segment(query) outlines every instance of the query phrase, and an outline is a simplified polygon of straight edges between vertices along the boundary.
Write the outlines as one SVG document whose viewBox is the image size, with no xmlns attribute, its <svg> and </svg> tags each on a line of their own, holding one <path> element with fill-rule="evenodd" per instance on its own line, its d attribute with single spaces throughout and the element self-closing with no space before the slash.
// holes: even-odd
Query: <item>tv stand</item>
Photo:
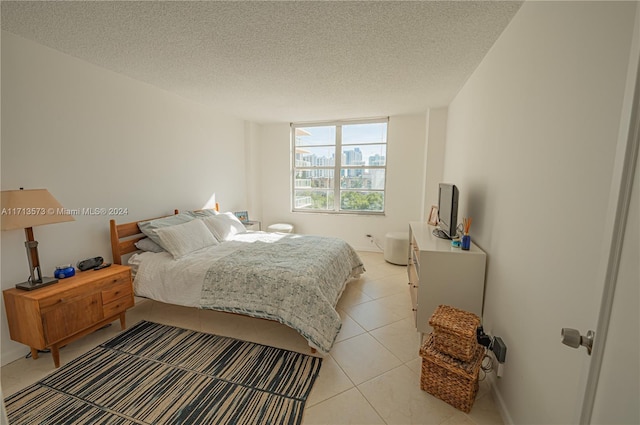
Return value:
<svg viewBox="0 0 640 425">
<path fill-rule="evenodd" d="M 436 228 L 434 228 L 432 232 L 433 235 L 439 238 L 444 239 L 452 239 L 447 233 L 440 229 Z"/>
</svg>

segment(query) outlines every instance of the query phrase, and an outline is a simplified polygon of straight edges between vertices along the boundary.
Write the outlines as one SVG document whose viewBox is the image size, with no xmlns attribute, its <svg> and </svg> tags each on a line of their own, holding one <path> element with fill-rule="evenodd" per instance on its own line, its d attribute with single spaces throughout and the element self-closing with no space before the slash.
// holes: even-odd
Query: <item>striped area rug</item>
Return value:
<svg viewBox="0 0 640 425">
<path fill-rule="evenodd" d="M 300 424 L 306 400 L 321 366 L 322 359 L 298 353 L 244 341 L 143 321 L 64 366 L 37 383 L 5 399 L 10 424 L 229 424 Z"/>
</svg>

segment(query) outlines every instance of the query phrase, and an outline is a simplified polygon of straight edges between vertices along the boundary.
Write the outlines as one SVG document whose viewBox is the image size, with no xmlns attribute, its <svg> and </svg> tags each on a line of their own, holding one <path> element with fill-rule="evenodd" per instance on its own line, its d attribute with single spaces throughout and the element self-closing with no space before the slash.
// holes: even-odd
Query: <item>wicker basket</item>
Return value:
<svg viewBox="0 0 640 425">
<path fill-rule="evenodd" d="M 478 389 L 478 376 L 484 353 L 483 347 L 478 345 L 471 362 L 462 362 L 436 350 L 434 346 L 433 334 L 429 334 L 428 338 L 423 344 L 419 352 L 422 358 L 421 381 L 421 389 L 427 392 L 466 413 L 471 411 Z"/>
<path fill-rule="evenodd" d="M 435 348 L 441 352 L 463 361 L 470 361 L 474 356 L 478 347 L 476 330 L 480 323 L 479 317 L 472 313 L 468 312 L 446 305 L 440 305 L 434 312 L 429 321 L 429 325 L 434 329 L 434 340 Z"/>
</svg>

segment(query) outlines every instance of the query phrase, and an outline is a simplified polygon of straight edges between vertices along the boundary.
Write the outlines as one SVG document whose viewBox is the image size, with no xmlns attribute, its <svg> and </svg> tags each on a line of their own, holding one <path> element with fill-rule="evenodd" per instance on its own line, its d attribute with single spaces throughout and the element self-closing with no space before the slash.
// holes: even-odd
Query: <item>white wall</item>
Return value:
<svg viewBox="0 0 640 425">
<path fill-rule="evenodd" d="M 431 108 L 427 114 L 427 129 L 426 164 L 424 168 L 425 176 L 424 204 L 422 217 L 427 218 L 430 212 L 432 206 L 438 206 L 438 193 L 439 183 L 443 182 L 444 163 L 446 140 L 447 112 L 447 108 Z"/>
<path fill-rule="evenodd" d="M 209 109 L 154 87 L 111 72 L 3 31 L 2 37 L 2 126 L 1 165 L 2 189 L 47 188 L 66 208 L 111 207 L 128 208 L 128 215 L 115 217 L 120 223 L 171 213 L 175 207 L 182 210 L 202 207 L 213 192 L 224 209 L 235 210 L 246 206 L 244 121 Z M 100 255 L 111 262 L 108 216 L 76 216 L 75 222 L 38 227 L 34 228 L 44 275 L 51 276 L 57 264 L 74 263 L 81 259 Z M 29 273 L 24 245 L 24 231 L 2 231 L 1 277 L 3 290 L 25 280 Z M 28 352 L 27 347 L 10 341 L 3 304 L 1 317 L 2 345 L 1 360 L 3 365 Z"/>
<path fill-rule="evenodd" d="M 635 3 L 563 2 L 526 2 L 449 107 L 444 179 L 460 186 L 460 217 L 473 216 L 472 239 L 488 253 L 484 318 L 485 330 L 502 337 L 508 348 L 504 376 L 497 381 L 497 389 L 507 420 L 516 423 L 572 423 L 576 417 L 576 408 L 581 402 L 579 388 L 580 370 L 562 366 L 580 361 L 580 355 L 560 344 L 560 327 L 577 327 L 584 332 L 595 324 L 576 323 L 576 318 L 598 315 L 590 311 L 596 278 L 602 265 L 603 227 L 610 187 L 634 21 Z"/>
<path fill-rule="evenodd" d="M 246 163 L 245 172 L 247 184 L 247 204 L 238 210 L 245 210 L 249 212 L 249 219 L 262 221 L 262 208 L 261 185 L 260 183 L 262 166 L 261 162 L 260 145 L 257 139 L 259 130 L 259 125 L 252 122 L 245 122 L 245 155 Z"/>
<path fill-rule="evenodd" d="M 317 234 L 340 237 L 357 249 L 366 250 L 378 250 L 370 244 L 365 235 L 370 233 L 383 247 L 385 233 L 392 231 L 408 231 L 408 221 L 421 219 L 422 203 L 421 190 L 423 183 L 423 172 L 425 137 L 425 115 L 390 116 L 388 131 L 387 171 L 386 182 L 386 210 L 384 216 L 344 215 L 291 212 L 290 189 L 291 185 L 290 168 L 290 124 L 270 124 L 260 125 L 257 140 L 261 164 L 261 190 L 263 227 L 278 222 L 293 223 L 296 233 Z"/>
</svg>

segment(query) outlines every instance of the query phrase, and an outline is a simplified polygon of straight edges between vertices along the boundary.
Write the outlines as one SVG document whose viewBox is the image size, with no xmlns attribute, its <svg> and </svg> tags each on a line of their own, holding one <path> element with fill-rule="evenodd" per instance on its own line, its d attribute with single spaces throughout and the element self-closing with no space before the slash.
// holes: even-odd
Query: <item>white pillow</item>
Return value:
<svg viewBox="0 0 640 425">
<path fill-rule="evenodd" d="M 230 212 L 224 213 L 202 219 L 207 228 L 216 236 L 219 241 L 225 241 L 231 239 L 236 234 L 246 232 L 246 228 L 234 214 Z"/>
<path fill-rule="evenodd" d="M 202 221 L 196 219 L 182 224 L 156 229 L 157 234 L 162 243 L 162 246 L 172 255 L 174 259 L 178 259 L 194 251 L 210 246 L 219 244 L 218 242 Z"/>
</svg>

